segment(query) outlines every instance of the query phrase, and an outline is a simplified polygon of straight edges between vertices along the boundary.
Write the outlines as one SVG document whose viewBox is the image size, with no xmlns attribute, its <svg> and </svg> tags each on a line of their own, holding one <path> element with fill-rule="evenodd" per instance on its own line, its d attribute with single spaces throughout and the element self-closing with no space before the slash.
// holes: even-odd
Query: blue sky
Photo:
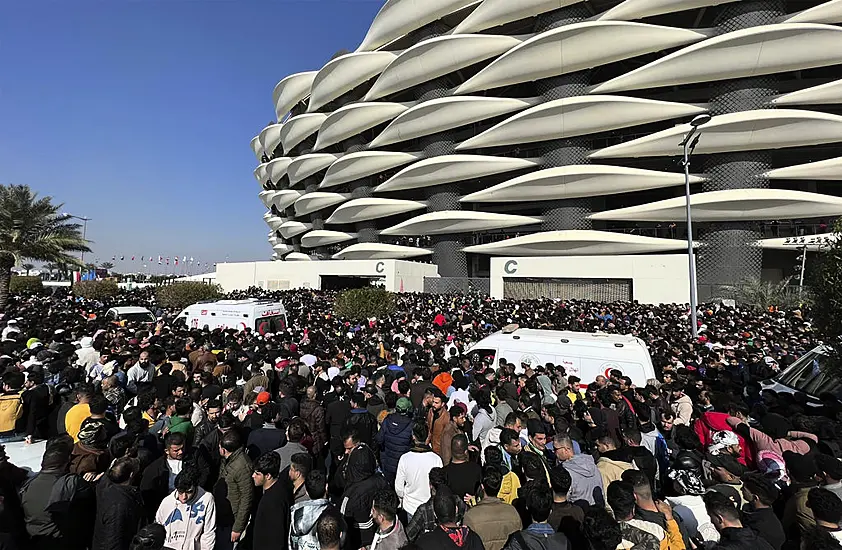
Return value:
<svg viewBox="0 0 842 550">
<path fill-rule="evenodd" d="M 275 84 L 290 73 L 321 68 L 339 49 L 355 50 L 383 0 L 53 0 L 10 0 L 0 2 L 0 184 L 24 184 L 65 204 L 68 212 L 93 218 L 87 229 L 95 257 L 105 262 L 115 255 L 192 256 L 207 261 L 265 260 L 271 255 L 258 185 L 251 173 L 257 164 L 248 143 L 274 116 L 271 94 Z M 130 272 L 130 262 L 117 267 Z"/>
</svg>

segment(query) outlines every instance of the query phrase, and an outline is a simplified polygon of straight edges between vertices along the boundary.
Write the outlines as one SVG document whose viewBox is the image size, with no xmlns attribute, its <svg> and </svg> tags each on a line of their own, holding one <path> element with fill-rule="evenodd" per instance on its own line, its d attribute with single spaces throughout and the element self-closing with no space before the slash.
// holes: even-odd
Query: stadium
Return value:
<svg viewBox="0 0 842 550">
<path fill-rule="evenodd" d="M 842 27 L 842 1 L 754 0 L 387 0 L 354 52 L 339 52 L 321 68 L 282 77 L 272 94 L 277 119 L 250 142 L 259 164 L 256 169 L 276 269 L 324 271 L 306 261 L 341 274 L 336 264 L 381 261 L 423 264 L 424 291 L 442 291 L 494 284 L 497 276 L 523 279 L 496 293 L 516 297 L 578 293 L 605 299 L 637 298 L 638 274 L 648 271 L 650 284 L 687 289 L 686 181 L 690 189 L 696 264 L 701 299 L 722 285 L 761 278 L 775 280 L 796 276 L 803 257 L 826 246 L 834 219 L 842 213 L 842 199 L 836 180 L 842 179 Z M 684 145 L 688 136 L 689 177 L 685 180 Z M 267 286 L 270 275 L 254 278 Z"/>
</svg>

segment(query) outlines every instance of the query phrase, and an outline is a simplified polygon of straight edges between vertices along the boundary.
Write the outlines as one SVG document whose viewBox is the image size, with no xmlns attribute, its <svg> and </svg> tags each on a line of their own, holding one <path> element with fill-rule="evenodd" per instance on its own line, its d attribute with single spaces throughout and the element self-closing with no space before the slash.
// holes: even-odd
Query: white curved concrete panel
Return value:
<svg viewBox="0 0 842 550">
<path fill-rule="evenodd" d="M 709 7 L 732 2 L 740 0 L 625 0 L 625 1 L 597 16 L 597 20 L 635 20 L 670 13 L 675 13 L 688 10 Z"/>
<path fill-rule="evenodd" d="M 460 95 L 552 77 L 618 61 L 661 50 L 698 42 L 708 37 L 705 33 L 677 28 L 630 22 L 606 21 L 589 21 L 562 26 L 534 36 L 501 56 L 457 88 L 454 93 Z"/>
<path fill-rule="evenodd" d="M 494 230 L 542 223 L 540 218 L 516 215 L 462 210 L 457 211 L 441 211 L 422 214 L 411 219 L 383 230 L 380 234 L 401 236 L 432 235 Z"/>
<path fill-rule="evenodd" d="M 337 207 L 325 223 L 330 224 L 344 224 L 353 223 L 387 217 L 425 208 L 427 204 L 418 201 L 372 197 L 353 199 Z"/>
<path fill-rule="evenodd" d="M 706 111 L 705 107 L 694 105 L 621 96 L 595 95 L 591 96 L 576 96 L 543 103 L 517 114 L 457 146 L 458 151 L 480 148 L 560 139 L 600 132 L 675 118 L 692 116 Z"/>
<path fill-rule="evenodd" d="M 287 172 L 290 181 L 290 185 L 293 186 L 299 182 L 327 168 L 333 164 L 339 156 L 334 154 L 324 153 L 311 153 L 294 158 L 288 167 Z"/>
<path fill-rule="evenodd" d="M 357 51 L 369 51 L 379 48 L 408 33 L 449 14 L 476 2 L 476 0 L 387 0 L 376 16 Z"/>
<path fill-rule="evenodd" d="M 302 196 L 302 192 L 294 190 L 288 190 L 275 191 L 271 199 L 271 205 L 276 207 L 281 212 L 293 204 Z"/>
<path fill-rule="evenodd" d="M 302 195 L 295 203 L 295 211 L 297 216 L 303 216 L 321 210 L 348 200 L 349 195 L 329 192 L 312 192 Z"/>
<path fill-rule="evenodd" d="M 682 49 L 637 69 L 594 87 L 591 93 L 613 93 L 624 91 L 750 77 L 774 73 L 807 69 L 842 63 L 842 28 L 828 25 L 812 24 L 792 24 L 786 23 L 760 26 L 736 31 L 715 37 Z"/>
<path fill-rule="evenodd" d="M 674 186 L 684 185 L 684 174 L 605 165 L 590 164 L 555 167 L 526 174 L 508 181 L 463 197 L 460 202 L 483 202 L 494 203 L 499 202 L 540 201 L 587 197 L 624 193 Z M 690 184 L 702 182 L 704 178 L 691 175 Z"/>
<path fill-rule="evenodd" d="M 793 252 L 797 252 L 805 250 L 817 252 L 822 251 L 833 245 L 838 237 L 836 233 L 820 233 L 822 234 L 808 235 L 799 237 L 773 238 L 756 241 L 756 245 L 763 249 L 782 250 L 789 250 Z"/>
<path fill-rule="evenodd" d="M 280 124 L 272 124 L 263 129 L 259 135 L 261 146 L 266 155 L 271 156 L 273 152 L 280 142 L 283 128 L 284 125 Z"/>
<path fill-rule="evenodd" d="M 842 22 L 842 0 L 831 0 L 795 14 L 789 17 L 785 22 L 792 23 L 815 23 L 834 24 Z"/>
<path fill-rule="evenodd" d="M 389 259 L 404 259 L 431 255 L 432 251 L 426 249 L 382 243 L 356 243 L 345 248 L 341 251 L 333 256 L 333 259 L 342 260 L 366 260 Z"/>
<path fill-rule="evenodd" d="M 253 138 L 250 142 L 250 146 L 258 162 L 262 161 L 263 151 L 262 146 L 260 142 L 259 135 Z"/>
<path fill-rule="evenodd" d="M 404 90 L 501 54 L 520 44 L 522 40 L 514 37 L 503 35 L 481 35 L 459 34 L 434 37 L 416 44 L 404 51 L 385 69 L 372 86 L 365 97 L 365 101 L 371 101 Z"/>
<path fill-rule="evenodd" d="M 333 187 L 405 165 L 423 158 L 420 153 L 410 153 L 383 151 L 362 151 L 345 155 L 334 162 L 328 169 L 319 187 L 324 188 Z"/>
<path fill-rule="evenodd" d="M 591 230 L 566 230 L 535 233 L 492 243 L 466 247 L 465 252 L 503 256 L 583 256 L 598 255 L 649 254 L 686 249 L 687 241 Z"/>
<path fill-rule="evenodd" d="M 690 195 L 693 219 L 700 222 L 741 221 L 811 218 L 842 215 L 842 198 L 833 196 L 799 191 L 772 189 L 732 189 Z M 685 220 L 686 208 L 685 197 L 682 196 L 642 205 L 592 214 L 590 218 L 596 220 L 606 220 L 679 222 Z"/>
<path fill-rule="evenodd" d="M 475 155 L 444 155 L 419 161 L 405 168 L 374 190 L 378 192 L 406 190 L 432 186 L 458 181 L 482 177 L 490 175 L 539 166 L 539 161 L 528 159 Z"/>
<path fill-rule="evenodd" d="M 287 170 L 293 159 L 289 157 L 278 157 L 268 163 L 267 172 L 268 177 L 274 184 L 278 184 L 287 174 Z"/>
<path fill-rule="evenodd" d="M 272 246 L 274 252 L 273 256 L 275 256 L 279 259 L 284 257 L 283 256 L 289 253 L 293 250 L 292 246 L 285 244 L 280 244 Z"/>
<path fill-rule="evenodd" d="M 271 212 L 268 212 L 269 216 L 268 217 L 264 216 L 264 220 L 267 225 L 274 231 L 278 231 L 283 225 L 286 221 L 285 219 L 271 215 Z"/>
<path fill-rule="evenodd" d="M 478 7 L 453 29 L 452 34 L 461 34 L 477 32 L 511 22 L 516 21 L 572 5 L 584 1 L 582 0 L 484 0 Z"/>
<path fill-rule="evenodd" d="M 459 96 L 440 98 L 424 102 L 411 108 L 397 117 L 370 143 L 370 147 L 379 147 L 424 136 L 524 109 L 534 106 L 535 102 L 517 99 L 486 97 Z"/>
<path fill-rule="evenodd" d="M 284 261 L 313 261 L 311 257 L 306 254 L 299 252 L 292 252 L 284 257 Z"/>
<path fill-rule="evenodd" d="M 262 163 L 257 166 L 253 172 L 255 178 L 262 187 L 265 184 L 269 178 L 267 173 L 268 163 Z"/>
<path fill-rule="evenodd" d="M 770 109 L 739 112 L 716 116 L 703 127 L 700 140 L 696 149 L 696 154 L 707 154 L 816 145 L 842 141 L 842 116 L 811 111 L 790 109 Z M 607 158 L 663 156 L 680 154 L 680 144 L 691 127 L 687 123 L 645 137 L 605 148 L 591 154 L 591 158 L 600 159 Z"/>
<path fill-rule="evenodd" d="M 290 239 L 307 231 L 312 228 L 312 224 L 294 220 L 290 220 L 282 224 L 278 229 L 279 233 L 286 239 Z"/>
<path fill-rule="evenodd" d="M 838 157 L 825 160 L 776 169 L 767 172 L 764 176 L 770 179 L 820 180 L 829 181 L 842 180 L 842 157 Z"/>
<path fill-rule="evenodd" d="M 301 241 L 301 246 L 307 248 L 312 248 L 345 242 L 356 238 L 356 234 L 329 230 L 313 230 L 302 236 Z"/>
<path fill-rule="evenodd" d="M 317 74 L 317 70 L 290 75 L 281 80 L 275 87 L 273 91 L 273 102 L 277 119 L 282 120 L 296 104 L 308 96 L 310 92 L 312 84 Z"/>
<path fill-rule="evenodd" d="M 376 102 L 368 102 L 364 103 L 354 103 L 344 106 L 330 114 L 321 126 L 314 150 L 319 150 L 337 143 L 371 128 L 393 119 L 409 109 L 408 105 L 400 103 Z"/>
<path fill-rule="evenodd" d="M 825 84 L 800 90 L 783 95 L 773 100 L 774 104 L 783 106 L 796 105 L 806 105 L 837 104 L 842 103 L 842 80 L 837 80 Z"/>
<path fill-rule="evenodd" d="M 386 51 L 378 51 L 374 52 L 354 52 L 336 58 L 327 63 L 318 73 L 311 87 L 311 95 L 308 105 L 308 112 L 314 112 L 349 91 L 364 83 L 379 74 L 396 58 L 397 54 Z"/>
<path fill-rule="evenodd" d="M 271 200 L 273 191 L 261 191 L 258 196 L 261 201 L 267 209 L 271 207 Z"/>
<path fill-rule="evenodd" d="M 297 145 L 318 131 L 327 118 L 327 115 L 322 113 L 306 113 L 289 119 L 284 125 L 280 137 L 283 144 L 284 152 L 286 155 Z"/>
</svg>

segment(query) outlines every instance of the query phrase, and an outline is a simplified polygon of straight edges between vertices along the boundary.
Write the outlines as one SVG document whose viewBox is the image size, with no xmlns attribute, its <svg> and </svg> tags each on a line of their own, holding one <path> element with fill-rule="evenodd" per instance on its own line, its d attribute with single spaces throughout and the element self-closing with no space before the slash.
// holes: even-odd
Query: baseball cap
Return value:
<svg viewBox="0 0 842 550">
<path fill-rule="evenodd" d="M 412 402 L 407 397 L 402 397 L 397 400 L 396 406 L 396 410 L 400 413 L 409 413 L 412 409 Z"/>
<path fill-rule="evenodd" d="M 745 471 L 745 467 L 732 457 L 728 455 L 718 454 L 708 457 L 712 468 L 717 468 L 721 467 L 735 476 L 739 477 L 742 476 Z"/>
<path fill-rule="evenodd" d="M 271 396 L 267 391 L 266 393 L 265 391 L 258 394 L 255 401 L 257 405 L 264 405 L 268 404 L 271 400 Z"/>
</svg>

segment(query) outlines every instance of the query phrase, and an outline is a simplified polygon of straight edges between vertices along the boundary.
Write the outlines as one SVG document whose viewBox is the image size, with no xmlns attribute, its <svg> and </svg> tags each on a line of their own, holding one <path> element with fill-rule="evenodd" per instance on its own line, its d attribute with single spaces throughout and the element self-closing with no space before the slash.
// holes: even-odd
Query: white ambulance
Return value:
<svg viewBox="0 0 842 550">
<path fill-rule="evenodd" d="M 564 367 L 568 376 L 575 375 L 585 384 L 592 382 L 599 375 L 607 376 L 612 369 L 616 369 L 632 379 L 635 385 L 641 387 L 656 377 L 650 354 L 645 344 L 641 339 L 628 335 L 530 329 L 523 329 L 513 324 L 479 341 L 465 352 L 465 356 L 472 360 L 491 359 L 495 369 L 501 358 L 514 365 L 518 374 L 523 372 L 523 365 L 542 366 L 548 363 Z"/>
<path fill-rule="evenodd" d="M 262 335 L 268 333 L 277 333 L 286 329 L 287 323 L 287 314 L 283 303 L 266 300 L 250 299 L 242 300 L 223 300 L 212 302 L 202 302 L 189 306 L 176 317 L 175 324 L 185 323 L 188 328 L 195 329 L 201 329 L 207 326 L 211 330 L 218 328 L 242 331 L 248 328 Z"/>
</svg>

